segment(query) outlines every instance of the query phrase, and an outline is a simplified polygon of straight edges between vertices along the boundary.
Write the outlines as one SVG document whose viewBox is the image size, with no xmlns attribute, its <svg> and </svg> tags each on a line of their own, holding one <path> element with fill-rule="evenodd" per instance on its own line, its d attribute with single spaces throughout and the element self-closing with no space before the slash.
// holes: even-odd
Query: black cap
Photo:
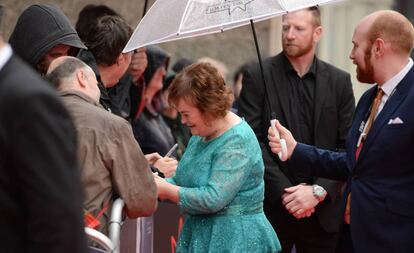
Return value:
<svg viewBox="0 0 414 253">
<path fill-rule="evenodd" d="M 186 58 L 179 58 L 181 59 L 177 60 L 172 68 L 173 71 L 177 73 L 178 73 L 186 67 L 194 63 L 194 61 Z"/>
<path fill-rule="evenodd" d="M 173 71 L 168 71 L 163 81 L 163 86 L 162 90 L 165 91 L 169 87 L 176 75 L 177 74 Z"/>
</svg>

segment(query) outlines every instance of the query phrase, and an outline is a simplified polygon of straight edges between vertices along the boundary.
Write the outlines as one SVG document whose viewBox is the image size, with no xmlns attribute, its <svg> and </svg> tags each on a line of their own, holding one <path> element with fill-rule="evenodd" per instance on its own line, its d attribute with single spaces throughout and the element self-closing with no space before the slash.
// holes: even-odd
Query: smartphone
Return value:
<svg viewBox="0 0 414 253">
<path fill-rule="evenodd" d="M 174 144 L 170 150 L 169 150 L 165 156 L 166 157 L 170 157 L 176 149 L 178 146 L 177 142 L 176 144 Z"/>
</svg>

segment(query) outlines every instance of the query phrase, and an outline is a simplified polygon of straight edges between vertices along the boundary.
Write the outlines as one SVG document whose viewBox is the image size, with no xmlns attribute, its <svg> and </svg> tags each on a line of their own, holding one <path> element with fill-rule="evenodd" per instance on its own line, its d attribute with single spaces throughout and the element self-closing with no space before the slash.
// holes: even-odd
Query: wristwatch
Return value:
<svg viewBox="0 0 414 253">
<path fill-rule="evenodd" d="M 315 196 L 316 200 L 317 198 L 319 202 L 323 201 L 326 196 L 327 193 L 325 189 L 322 187 L 316 184 L 313 184 L 312 186 L 314 198 Z"/>
</svg>

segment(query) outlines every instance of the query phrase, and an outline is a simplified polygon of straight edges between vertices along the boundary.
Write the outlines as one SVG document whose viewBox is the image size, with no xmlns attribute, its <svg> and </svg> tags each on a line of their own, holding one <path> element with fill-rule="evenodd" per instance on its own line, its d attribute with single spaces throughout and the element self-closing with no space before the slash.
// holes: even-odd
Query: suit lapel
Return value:
<svg viewBox="0 0 414 253">
<path fill-rule="evenodd" d="M 318 124 L 324 103 L 328 92 L 327 93 L 329 83 L 328 82 L 329 77 L 327 71 L 325 71 L 325 67 L 322 62 L 318 59 L 316 59 L 316 69 L 317 69 L 316 73 L 319 73 L 316 75 L 315 88 L 315 96 L 314 103 L 315 101 L 314 110 L 313 122 L 315 131 L 317 131 L 318 127 Z"/>
<path fill-rule="evenodd" d="M 286 74 L 284 73 L 285 69 L 283 67 L 283 57 L 282 53 L 275 57 L 272 63 L 272 81 L 269 83 L 267 83 L 268 87 L 271 87 L 271 89 L 268 89 L 271 95 L 277 96 L 279 101 L 280 101 L 280 105 L 289 128 L 292 126 L 292 122 L 289 104 L 289 87 L 290 83 L 288 79 L 286 78 Z M 274 102 L 270 104 L 274 107 Z"/>
<path fill-rule="evenodd" d="M 398 85 L 394 93 L 388 99 L 383 108 L 379 114 L 374 122 L 365 142 L 362 150 L 361 151 L 360 158 L 362 157 L 373 143 L 380 130 L 386 125 L 388 120 L 390 119 L 392 115 L 398 108 L 401 103 L 406 97 L 410 88 L 414 82 L 414 66 Z"/>
</svg>

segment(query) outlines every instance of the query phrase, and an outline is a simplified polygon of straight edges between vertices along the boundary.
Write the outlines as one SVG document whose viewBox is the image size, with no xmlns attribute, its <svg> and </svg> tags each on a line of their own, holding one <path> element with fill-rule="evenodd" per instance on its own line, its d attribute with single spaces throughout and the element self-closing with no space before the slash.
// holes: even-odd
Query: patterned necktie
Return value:
<svg viewBox="0 0 414 253">
<path fill-rule="evenodd" d="M 358 141 L 358 145 L 356 151 L 356 160 L 358 160 L 361 150 L 369 132 L 378 113 L 378 110 L 381 103 L 381 100 L 384 94 L 383 90 L 380 87 L 377 92 L 376 96 L 372 104 L 370 114 L 368 118 L 367 124 L 364 128 L 360 138 L 362 140 Z M 351 193 L 349 193 L 347 199 L 345 211 L 344 218 L 345 223 L 350 224 L 350 211 Z"/>
<path fill-rule="evenodd" d="M 384 94 L 383 90 L 380 87 L 377 92 L 376 96 L 372 104 L 370 114 L 367 122 L 367 126 L 363 129 L 363 131 L 361 135 L 361 139 L 358 146 L 357 145 L 356 154 L 356 160 L 358 160 L 361 150 L 369 132 L 375 120 L 378 113 L 378 110 L 381 103 L 381 100 Z"/>
</svg>

